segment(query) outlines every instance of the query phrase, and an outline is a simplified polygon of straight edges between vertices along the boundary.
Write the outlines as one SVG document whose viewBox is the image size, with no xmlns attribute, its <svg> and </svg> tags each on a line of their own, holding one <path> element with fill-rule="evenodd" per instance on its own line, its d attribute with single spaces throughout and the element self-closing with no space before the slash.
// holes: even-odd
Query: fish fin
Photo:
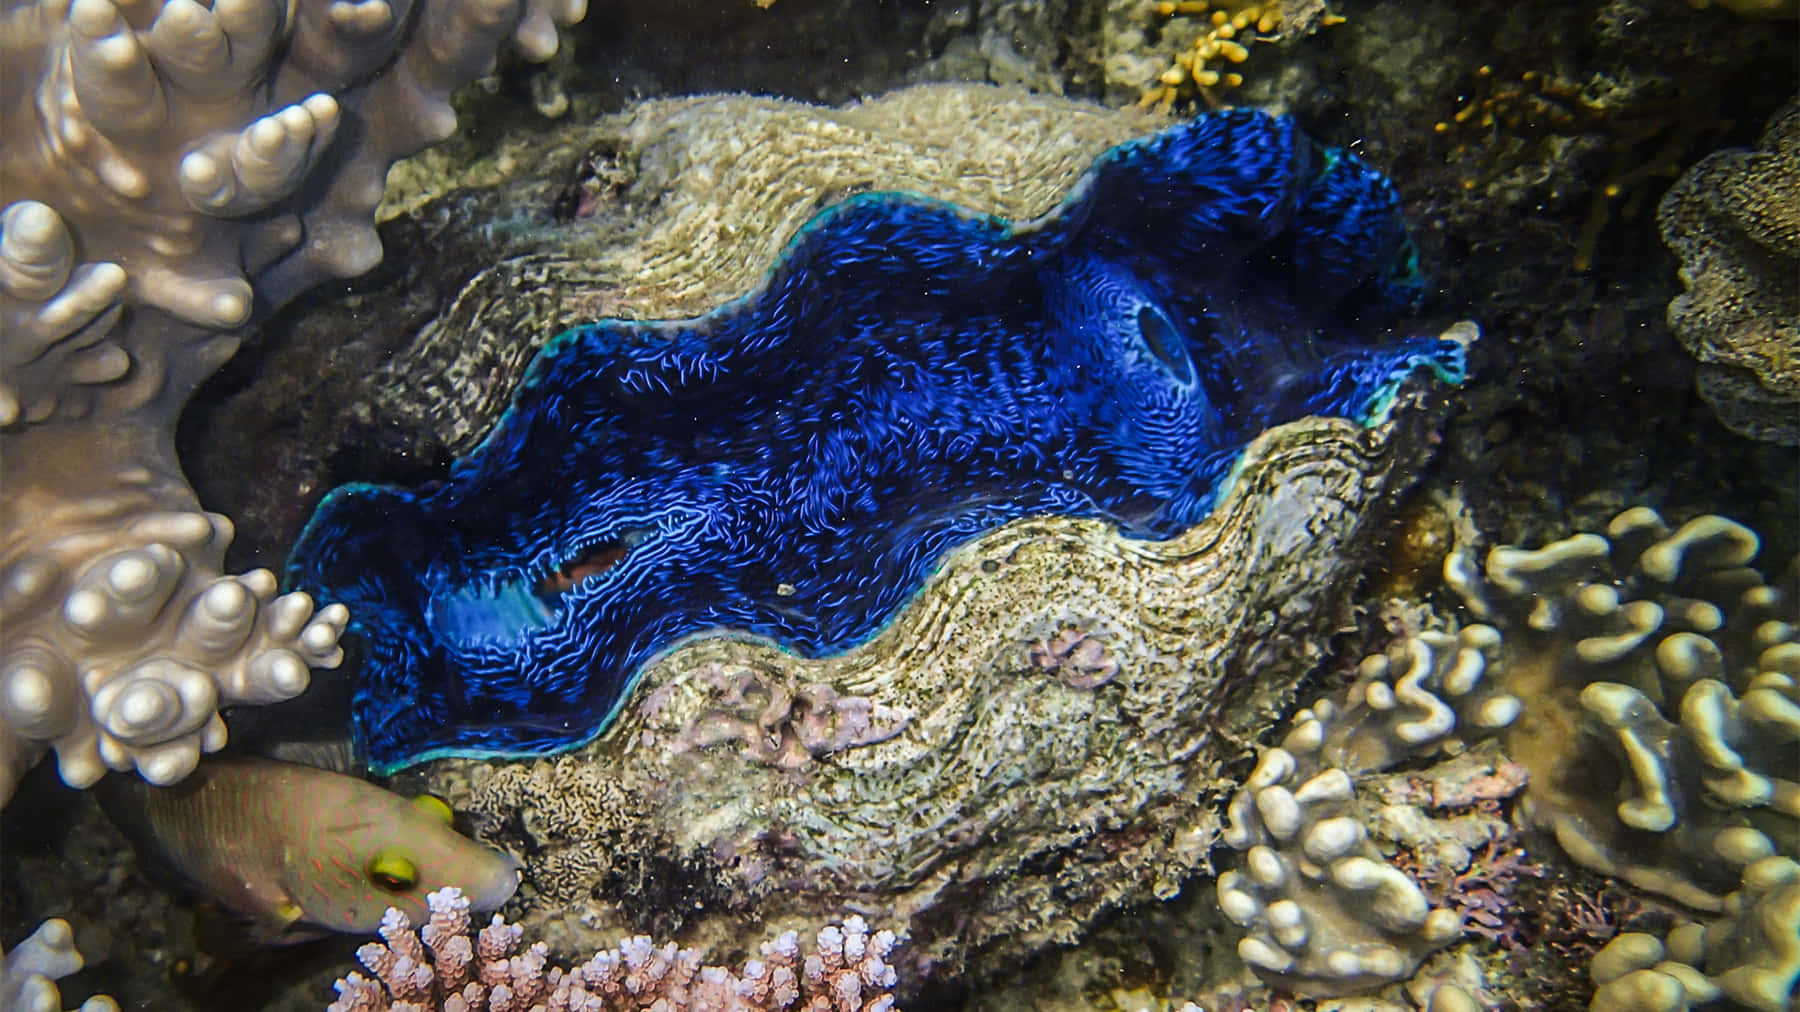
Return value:
<svg viewBox="0 0 1800 1012">
<path fill-rule="evenodd" d="M 201 950 L 218 959 L 231 960 L 242 958 L 257 951 L 297 944 L 332 934 L 300 919 L 303 913 L 297 904 L 290 902 L 268 913 L 255 915 L 228 908 L 209 900 L 203 900 L 195 904 L 195 936 Z"/>
<path fill-rule="evenodd" d="M 305 910 L 289 897 L 284 896 L 269 912 L 252 920 L 249 933 L 262 944 L 285 946 L 327 936 L 331 932 L 304 921 Z"/>
</svg>

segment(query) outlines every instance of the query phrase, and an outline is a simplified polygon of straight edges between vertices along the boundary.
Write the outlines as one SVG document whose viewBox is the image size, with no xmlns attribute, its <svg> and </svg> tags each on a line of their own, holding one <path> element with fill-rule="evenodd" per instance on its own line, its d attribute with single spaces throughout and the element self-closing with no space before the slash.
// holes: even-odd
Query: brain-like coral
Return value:
<svg viewBox="0 0 1800 1012">
<path fill-rule="evenodd" d="M 1800 444 L 1800 99 L 1778 111 L 1766 127 L 1759 150 L 1722 150 L 1697 163 L 1666 193 L 1658 213 L 1664 239 L 1681 261 L 1681 277 L 1687 291 L 1671 302 L 1667 316 L 1676 335 L 1701 364 L 1698 389 L 1729 427 L 1757 438 L 1789 445 Z"/>
</svg>

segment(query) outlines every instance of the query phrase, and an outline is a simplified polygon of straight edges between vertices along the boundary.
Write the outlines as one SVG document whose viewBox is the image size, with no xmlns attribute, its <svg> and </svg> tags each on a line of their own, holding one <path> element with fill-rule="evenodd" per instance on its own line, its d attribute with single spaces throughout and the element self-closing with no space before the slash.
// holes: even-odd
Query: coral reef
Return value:
<svg viewBox="0 0 1800 1012">
<path fill-rule="evenodd" d="M 1534 549 L 1496 547 L 1480 572 L 1463 553 L 1446 561 L 1447 578 L 1475 613 L 1505 631 L 1494 665 L 1494 681 L 1528 705 L 1503 737 L 1504 748 L 1531 772 L 1523 804 L 1527 821 L 1552 832 L 1571 859 L 1702 911 L 1719 911 L 1743 868 L 1767 855 L 1800 853 L 1800 785 L 1793 780 L 1795 745 L 1800 739 L 1800 631 L 1793 587 L 1770 585 L 1749 565 L 1760 545 L 1753 531 L 1723 518 L 1703 515 L 1673 531 L 1649 508 L 1621 512 L 1601 534 L 1580 534 Z"/>
<path fill-rule="evenodd" d="M 342 609 L 313 610 L 304 594 L 278 598 L 268 572 L 221 576 L 230 522 L 201 510 L 173 455 L 175 416 L 196 387 L 236 351 L 244 325 L 324 279 L 362 273 L 381 256 L 371 219 L 389 163 L 449 134 L 455 124 L 447 93 L 486 69 L 508 35 L 530 56 L 545 57 L 556 48 L 555 26 L 580 16 L 580 0 L 493 4 L 444 0 L 416 18 L 411 3 L 303 4 L 237 0 L 212 8 L 183 0 L 119 7 L 107 0 L 46 4 L 8 0 L 0 101 L 10 137 L 0 155 L 0 185 L 12 200 L 0 218 L 0 552 L 0 798 L 10 797 L 20 773 L 51 748 L 68 783 L 90 785 L 110 766 L 170 784 L 225 741 L 219 705 L 290 698 L 306 687 L 310 667 L 336 665 Z"/>
<path fill-rule="evenodd" d="M 1372 428 L 1320 417 L 1277 427 L 1254 441 L 1217 512 L 1177 539 L 1133 541 L 1102 522 L 1046 518 L 1013 523 L 952 553 L 911 604 L 869 643 L 816 661 L 748 639 L 715 637 L 686 641 L 651 662 L 617 724 L 574 756 L 506 766 L 442 759 L 410 775 L 474 816 L 480 837 L 533 856 L 522 893 L 526 929 L 559 952 L 589 951 L 619 932 L 675 933 L 705 952 L 770 921 L 817 925 L 845 904 L 885 911 L 910 938 L 902 980 L 969 971 L 976 953 L 1006 966 L 1052 942 L 1076 939 L 1095 916 L 1124 902 L 1171 894 L 1204 863 L 1216 826 L 1208 797 L 1227 786 L 1224 764 L 1261 730 L 1290 687 L 1252 672 L 1297 669 L 1320 650 L 1320 635 L 1344 620 L 1338 610 L 1366 536 L 1380 524 L 1400 463 L 1423 451 L 1418 428 L 1430 415 L 1409 409 Z M 909 718 L 900 734 L 826 754 L 791 769 L 768 764 L 730 740 L 702 750 L 687 746 L 686 730 L 718 708 L 721 671 L 754 672 L 760 685 L 825 685 Z M 1073 627 L 1103 641 L 1118 672 L 1095 688 L 1046 677 L 1032 650 Z"/>
<path fill-rule="evenodd" d="M 1265 428 L 1308 415 L 1378 418 L 1396 386 L 1418 368 L 1460 383 L 1463 343 L 1437 338 L 1381 339 L 1421 286 L 1389 182 L 1349 153 L 1315 146 L 1291 121 L 1237 110 L 1210 115 L 1108 151 L 1051 216 L 1013 224 L 905 194 L 867 194 L 827 209 L 802 228 L 759 292 L 698 320 L 580 327 L 546 346 L 499 425 L 478 449 L 422 489 L 350 485 L 328 494 L 295 547 L 289 572 L 299 587 L 351 608 L 368 651 L 353 709 L 360 752 L 383 774 L 435 756 L 541 754 L 580 745 L 616 714 L 643 662 L 682 638 L 718 629 L 762 637 L 810 658 L 863 643 L 893 617 L 949 551 L 1008 522 L 1041 515 L 1102 518 L 1134 538 L 1171 537 L 1206 516 L 1243 445 Z"/>
<path fill-rule="evenodd" d="M 84 961 L 74 945 L 73 933 L 66 921 L 51 918 L 40 924 L 36 930 L 9 953 L 0 952 L 0 1007 L 12 1012 L 61 1012 L 61 1000 L 55 981 L 81 969 Z M 83 1002 L 77 1012 L 119 1012 L 118 1004 L 105 996 L 95 996 Z"/>
<path fill-rule="evenodd" d="M 1752 437 L 1790 446 L 1800 445 L 1800 101 L 1797 97 L 1770 119 L 1758 150 L 1717 151 L 1689 169 L 1663 197 L 1658 216 L 1664 240 L 1681 260 L 1681 279 L 1687 291 L 1669 303 L 1668 324 L 1685 347 L 1701 362 L 1697 388 L 1729 428 Z"/>
<path fill-rule="evenodd" d="M 902 82 L 1009 74 L 1044 93 L 1093 94 L 1101 59 L 1119 55 L 1149 83 L 1192 41 L 1178 16 L 1155 16 L 1151 3 L 777 4 L 769 11 L 729 0 L 705 7 L 630 0 L 580 40 L 572 116 L 552 139 L 518 104 L 518 71 L 506 68 L 458 110 L 496 113 L 456 158 L 507 130 L 535 141 L 481 160 L 509 184 L 414 202 L 382 232 L 391 271 L 333 291 L 255 336 L 184 427 L 181 460 L 207 506 L 234 519 L 230 573 L 269 564 L 297 529 L 318 489 L 381 466 L 380 480 L 415 482 L 478 439 L 494 416 L 462 405 L 504 395 L 535 346 L 570 325 L 606 316 L 696 315 L 753 287 L 799 220 L 846 194 L 920 180 L 917 189 L 992 190 L 996 206 L 1033 191 L 1006 167 L 1056 143 L 1074 150 L 1074 172 L 1106 146 L 1145 131 L 1099 111 L 1044 101 L 1042 118 L 997 141 L 983 103 L 918 101 L 911 120 L 880 99 L 826 116 L 768 98 L 640 105 L 595 125 L 586 116 L 661 95 L 741 91 L 833 102 L 882 93 Z M 1794 87 L 1792 32 L 1663 0 L 1471 5 L 1359 0 L 1349 22 L 1293 48 L 1256 45 L 1229 100 L 1293 112 L 1312 129 L 1394 172 L 1433 274 L 1432 308 L 1483 319 L 1480 375 L 1427 483 L 1462 487 L 1485 532 L 1534 546 L 1637 500 L 1730 513 L 1759 530 L 1779 557 L 1794 546 L 1793 456 L 1727 437 L 1694 391 L 1694 365 L 1661 324 L 1675 285 L 1649 215 L 1631 213 L 1699 153 L 1753 142 L 1752 132 Z M 706 887 L 734 854 L 644 843 L 664 828 L 649 800 L 613 782 L 608 767 L 572 757 L 482 773 L 496 813 L 521 779 L 535 790 L 514 795 L 524 826 L 490 830 L 510 840 L 543 838 L 524 902 L 591 912 L 612 934 L 686 922 L 727 945 L 767 932 Z M 183 1008 L 181 911 L 128 900 L 144 881 L 78 860 L 108 826 L 27 852 L 19 826 L 40 824 L 41 768 L 5 826 L 7 939 L 56 912 L 78 923 L 82 951 L 115 981 L 128 973 L 149 1008 Z M 816 686 L 853 701 L 880 699 L 857 686 L 720 666 L 712 683 L 664 696 L 684 709 L 657 729 L 655 749 L 687 747 L 711 719 L 782 735 L 779 753 L 734 736 L 680 753 L 674 772 L 715 761 L 762 767 L 750 807 L 828 779 L 849 790 L 838 767 L 888 743 L 809 750 Z M 1207 928 L 1173 929 L 1164 904 L 1145 905 L 1066 957 L 1122 983 L 1064 989 L 1068 1007 L 1088 1008 L 1137 987 L 1136 1007 L 1245 973 Z M 1136 689 L 1135 627 L 1071 619 L 1022 636 L 1019 680 L 1040 693 L 1090 693 L 1104 718 L 1111 695 Z M 1163 813 L 1119 810 L 1110 823 L 1021 865 L 1028 915 L 1078 898 L 1068 923 L 1091 924 L 1088 869 L 1109 858 L 1127 866 L 1166 844 L 1132 836 Z M 1620 915 L 1643 895 L 1557 865 L 1563 891 L 1524 898 L 1533 919 L 1553 919 L 1560 905 L 1627 931 L 1659 930 Z M 1471 130 L 1429 131 L 1484 88 L 1477 68 L 1514 91 L 1528 116 L 1471 139 Z M 454 357 L 517 356 L 513 369 L 439 373 L 409 353 L 422 326 Z M 1420 981 L 1474 952 L 1495 986 L 1517 987 L 1489 946 L 1465 944 L 1427 959 Z M 779 190 L 794 200 L 764 222 L 706 210 Z M 810 858 L 809 826 L 766 834 L 756 856 Z M 1397 773 L 1359 777 L 1359 805 L 1426 773 L 1409 762 Z M 197 1007 L 275 1007 L 270 978 L 224 1002 L 187 997 Z M 1206 749 L 1192 760 L 1215 798 L 1239 778 Z M 1173 831 L 1177 865 L 1217 829 L 1189 812 L 1191 832 Z M 1029 1008 L 1052 967 L 1030 963 L 1024 993 L 986 1007 Z M 1295 634 L 1345 639 L 1341 610 Z M 668 245 L 599 242 L 639 228 L 672 236 Z M 12 78 L 3 78 L 8 152 L 16 154 Z M 1560 109 L 1593 102 L 1594 117 L 1563 132 Z M 1094 21 L 1136 32 L 1136 44 L 1113 46 Z M 1556 996 L 1573 1008 L 1581 982 L 1565 970 Z M 1416 875 L 1432 905 L 1451 905 L 1423 869 Z M 793 113 L 787 127 L 753 128 L 773 108 Z M 1223 731 L 1240 749 L 1269 723 Z M 1249 1007 L 1284 1007 L 1289 998 L 1255 990 Z M 1000 821 L 1018 811 L 1008 793 L 992 793 Z M 771 156 L 715 160 L 741 143 Z M 60 875 L 43 871 L 51 854 L 75 854 Z M 1127 106 L 1140 91 L 1113 86 L 1106 101 Z M 977 881 L 977 911 L 1002 885 Z M 1369 837 L 1390 854 L 1384 825 L 1370 823 Z M 672 819 L 705 820 L 698 808 L 678 808 Z M 1387 556 L 1372 527 L 1357 538 Z M 1342 596 L 1309 597 L 1329 613 Z M 1745 0 L 1730 8 L 1793 7 Z"/>
<path fill-rule="evenodd" d="M 1800 976 L 1800 864 L 1787 857 L 1771 855 L 1746 867 L 1740 888 L 1727 896 L 1723 915 L 1707 924 L 1687 922 L 1669 931 L 1666 938 L 1636 931 L 1619 935 L 1596 955 L 1591 972 L 1597 987 L 1590 1012 L 1683 1012 L 1690 1008 L 1716 1007 L 1722 999 L 1730 1007 L 1765 1012 L 1791 1010 Z"/>
<path fill-rule="evenodd" d="M 391 908 L 379 928 L 385 943 L 366 944 L 356 954 L 373 979 L 354 973 L 336 982 L 339 996 L 327 1012 L 377 1012 L 388 1009 L 469 1012 L 539 1009 L 549 1012 L 779 1012 L 891 1012 L 896 974 L 886 961 L 898 941 L 890 931 L 870 933 L 863 919 L 854 916 L 819 930 L 811 953 L 802 953 L 796 932 L 761 945 L 761 958 L 747 961 L 739 971 L 702 965 L 700 954 L 669 943 L 659 947 L 648 936 L 627 937 L 618 947 L 596 953 L 578 968 L 549 966 L 547 949 L 541 941 L 520 952 L 523 929 L 496 915 L 488 926 L 472 932 L 468 901 L 454 888 L 430 893 L 428 919 L 414 932 L 410 919 Z"/>
<path fill-rule="evenodd" d="M 1273 985 L 1308 996 L 1332 997 L 1366 992 L 1408 978 L 1426 955 L 1462 936 L 1463 918 L 1454 908 L 1430 905 L 1420 883 L 1390 862 L 1367 836 L 1373 807 L 1357 800 L 1358 777 L 1442 748 L 1453 735 L 1462 740 L 1497 731 L 1518 716 L 1520 700 L 1494 688 L 1484 677 L 1498 637 L 1490 627 L 1472 626 L 1457 635 L 1424 631 L 1408 639 L 1397 654 L 1369 657 L 1341 706 L 1325 700 L 1299 713 L 1279 746 L 1267 750 L 1230 804 L 1224 843 L 1245 854 L 1243 868 L 1226 872 L 1217 883 L 1220 904 L 1229 919 L 1246 930 L 1237 950 L 1251 969 Z"/>
</svg>

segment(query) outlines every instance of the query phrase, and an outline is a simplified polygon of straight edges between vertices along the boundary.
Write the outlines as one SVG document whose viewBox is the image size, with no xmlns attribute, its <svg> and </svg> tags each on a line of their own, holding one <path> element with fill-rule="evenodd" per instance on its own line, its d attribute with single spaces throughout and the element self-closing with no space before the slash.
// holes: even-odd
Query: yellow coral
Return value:
<svg viewBox="0 0 1800 1012">
<path fill-rule="evenodd" d="M 1153 6 L 1160 18 L 1200 18 L 1198 35 L 1142 95 L 1138 106 L 1167 113 L 1176 103 L 1198 95 L 1209 104 L 1217 105 L 1214 89 L 1237 87 L 1243 83 L 1243 76 L 1233 68 L 1247 61 L 1252 44 L 1277 40 L 1283 35 L 1284 13 L 1281 3 L 1241 2 L 1237 0 L 1161 0 Z M 1343 19 L 1326 11 L 1319 23 L 1326 25 L 1341 23 Z"/>
</svg>

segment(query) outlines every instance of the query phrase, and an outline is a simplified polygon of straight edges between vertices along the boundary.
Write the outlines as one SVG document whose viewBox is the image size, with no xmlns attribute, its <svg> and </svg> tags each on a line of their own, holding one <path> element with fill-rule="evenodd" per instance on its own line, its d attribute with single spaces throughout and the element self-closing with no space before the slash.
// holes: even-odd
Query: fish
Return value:
<svg viewBox="0 0 1800 1012">
<path fill-rule="evenodd" d="M 327 770 L 251 756 L 207 757 L 182 783 L 160 788 L 134 776 L 112 775 L 99 785 L 101 808 L 130 840 L 141 860 L 165 870 L 230 915 L 248 922 L 249 937 L 261 944 L 290 944 L 335 933 L 373 934 L 388 908 L 397 908 L 418 924 L 428 915 L 425 896 L 448 885 L 461 889 L 475 912 L 495 911 L 513 895 L 523 875 L 519 859 L 456 832 L 448 805 L 430 794 L 408 799 L 364 780 Z"/>
</svg>

